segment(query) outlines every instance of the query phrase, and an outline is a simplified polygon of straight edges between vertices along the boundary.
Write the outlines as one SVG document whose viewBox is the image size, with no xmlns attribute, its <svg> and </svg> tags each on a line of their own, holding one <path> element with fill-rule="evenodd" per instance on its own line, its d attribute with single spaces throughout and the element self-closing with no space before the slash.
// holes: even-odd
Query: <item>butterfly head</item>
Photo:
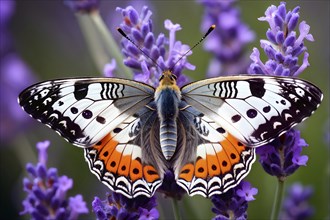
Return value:
<svg viewBox="0 0 330 220">
<path fill-rule="evenodd" d="M 161 86 L 175 86 L 176 84 L 177 76 L 173 74 L 170 70 L 166 70 L 168 71 L 164 71 L 162 75 L 159 80 L 160 87 Z"/>
</svg>

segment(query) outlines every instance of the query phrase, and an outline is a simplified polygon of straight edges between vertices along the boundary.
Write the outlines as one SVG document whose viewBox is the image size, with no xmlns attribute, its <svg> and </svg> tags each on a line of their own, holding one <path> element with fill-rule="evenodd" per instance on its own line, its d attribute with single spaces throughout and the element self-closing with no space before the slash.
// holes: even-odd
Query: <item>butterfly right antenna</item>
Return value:
<svg viewBox="0 0 330 220">
<path fill-rule="evenodd" d="M 215 28 L 217 26 L 214 24 L 212 25 L 211 25 L 207 32 L 204 35 L 197 43 L 182 55 L 174 64 L 169 70 L 172 72 L 173 69 L 178 62 L 179 62 L 191 51 L 203 41 Z"/>
</svg>

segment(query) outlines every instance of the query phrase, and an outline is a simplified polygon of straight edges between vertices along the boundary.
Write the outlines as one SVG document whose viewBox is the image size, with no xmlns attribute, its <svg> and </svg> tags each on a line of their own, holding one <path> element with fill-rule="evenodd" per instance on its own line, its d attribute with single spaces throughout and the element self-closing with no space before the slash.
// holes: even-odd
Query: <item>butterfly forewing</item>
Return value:
<svg viewBox="0 0 330 220">
<path fill-rule="evenodd" d="M 154 88 L 144 84 L 134 81 L 115 78 L 83 78 L 79 79 L 69 79 L 49 81 L 33 85 L 22 92 L 19 96 L 19 102 L 23 109 L 34 118 L 49 126 L 70 142 L 78 146 L 85 147 L 91 146 L 95 144 L 104 137 L 119 124 L 124 121 L 152 100 L 154 92 Z"/>
<path fill-rule="evenodd" d="M 307 118 L 316 110 L 320 103 L 323 96 L 321 92 L 317 87 L 306 81 L 299 79 L 281 77 L 261 76 L 234 76 L 230 77 L 222 77 L 204 80 L 189 84 L 182 88 L 182 98 L 189 104 L 212 119 L 237 139 L 248 146 L 260 146 L 272 140 L 285 132 L 293 126 Z"/>
</svg>

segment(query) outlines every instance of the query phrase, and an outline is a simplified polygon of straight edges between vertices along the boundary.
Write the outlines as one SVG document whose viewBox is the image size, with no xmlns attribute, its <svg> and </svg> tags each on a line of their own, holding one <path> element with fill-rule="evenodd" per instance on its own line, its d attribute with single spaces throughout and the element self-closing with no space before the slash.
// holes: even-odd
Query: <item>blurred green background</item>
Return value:
<svg viewBox="0 0 330 220">
<path fill-rule="evenodd" d="M 63 5 L 62 1 L 48 1 L 26 0 L 17 2 L 16 9 L 11 21 L 10 28 L 16 49 L 36 75 L 39 80 L 78 76 L 101 76 L 92 60 L 74 13 Z M 315 209 L 314 219 L 329 219 L 329 144 L 324 139 L 330 128 L 325 126 L 329 121 L 329 1 L 287 1 L 287 10 L 291 10 L 297 5 L 301 6 L 300 15 L 300 21 L 305 20 L 311 27 L 310 33 L 314 36 L 315 42 L 304 42 L 308 48 L 310 67 L 300 76 L 318 85 L 324 93 L 325 97 L 320 109 L 309 119 L 299 127 L 309 147 L 304 149 L 303 153 L 309 156 L 308 166 L 301 168 L 287 179 L 287 186 L 297 181 L 314 187 L 315 193 L 311 200 L 311 204 Z M 25 196 L 22 187 L 22 178 L 26 176 L 25 165 L 28 162 L 36 163 L 37 157 L 34 143 L 47 139 L 51 141 L 49 152 L 48 167 L 57 167 L 60 175 L 66 175 L 74 179 L 74 188 L 69 191 L 69 195 L 82 194 L 90 209 L 94 195 L 104 199 L 108 189 L 91 174 L 83 157 L 83 151 L 66 142 L 54 132 L 37 122 L 33 121 L 30 129 L 16 135 L 9 141 L 1 140 L 0 156 L 1 166 L 1 196 L 0 219 L 6 219 L 29 218 L 17 216 L 23 208 L 21 202 Z M 164 19 L 170 19 L 174 23 L 179 23 L 183 29 L 177 33 L 177 39 L 188 45 L 192 45 L 199 40 L 201 19 L 204 11 L 203 7 L 194 1 L 149 1 L 153 16 L 154 33 L 168 33 L 164 28 Z M 249 203 L 248 215 L 249 219 L 269 219 L 277 180 L 265 173 L 257 161 L 247 179 L 260 190 L 255 201 Z M 241 9 L 242 19 L 256 34 L 256 40 L 247 47 L 249 55 L 254 47 L 260 48 L 259 39 L 265 39 L 265 33 L 268 28 L 268 22 L 258 22 L 257 18 L 263 16 L 266 9 L 272 4 L 278 6 L 281 1 L 241 1 L 236 5 Z M 195 219 L 209 219 L 214 215 L 211 211 L 211 203 L 202 197 L 186 197 L 180 204 L 181 212 L 194 213 Z M 189 61 L 197 67 L 195 71 L 186 71 L 185 74 L 197 79 L 203 78 L 211 56 L 200 46 L 193 51 L 193 55 L 189 57 Z M 125 7 L 131 3 L 126 1 L 100 1 L 101 15 L 107 23 L 115 27 L 120 21 L 121 15 L 114 10 L 118 6 Z M 160 198 L 162 219 L 170 218 L 171 209 L 170 201 Z M 94 213 L 87 215 L 82 215 L 81 219 L 88 219 L 95 218 Z M 113 27 L 109 31 L 119 39 L 118 34 Z"/>
</svg>

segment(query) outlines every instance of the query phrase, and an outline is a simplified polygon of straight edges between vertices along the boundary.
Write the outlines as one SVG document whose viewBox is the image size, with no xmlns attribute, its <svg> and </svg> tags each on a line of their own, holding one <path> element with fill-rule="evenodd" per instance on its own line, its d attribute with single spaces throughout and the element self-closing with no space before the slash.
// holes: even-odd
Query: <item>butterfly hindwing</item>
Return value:
<svg viewBox="0 0 330 220">
<path fill-rule="evenodd" d="M 159 170 L 159 167 L 154 165 L 153 162 L 145 158 L 145 151 L 146 146 L 141 139 L 149 127 L 144 125 L 149 123 L 148 120 L 154 121 L 154 112 L 146 107 L 143 108 L 143 109 L 120 124 L 112 131 L 96 144 L 92 147 L 84 149 L 86 161 L 88 162 L 91 171 L 106 185 L 112 190 L 122 194 L 130 198 L 134 198 L 141 195 L 151 197 L 162 183 L 163 175 Z"/>
<path fill-rule="evenodd" d="M 78 146 L 85 147 L 94 145 L 118 125 L 145 105 L 150 102 L 153 97 L 154 92 L 154 88 L 147 85 L 134 81 L 115 78 L 80 78 L 74 79 L 54 80 L 36 84 L 23 91 L 19 96 L 19 103 L 26 112 L 36 119 L 49 126 L 70 142 Z"/>
<path fill-rule="evenodd" d="M 232 135 L 247 146 L 252 146 L 257 147 L 269 142 L 279 136 L 298 123 L 310 116 L 316 109 L 319 105 L 322 99 L 322 94 L 320 90 L 310 83 L 300 79 L 282 77 L 260 76 L 233 76 L 229 77 L 222 77 L 198 81 L 187 85 L 182 88 L 182 97 L 187 103 L 206 115 L 224 128 Z"/>
<path fill-rule="evenodd" d="M 197 110 L 190 106 L 186 106 L 180 110 L 180 122 L 185 124 L 184 127 L 194 127 L 196 134 L 197 144 L 190 146 L 187 150 L 194 156 L 189 160 L 184 161 L 177 167 L 176 174 L 176 180 L 178 185 L 179 185 L 187 191 L 188 195 L 201 195 L 205 197 L 210 197 L 213 195 L 223 193 L 235 186 L 248 174 L 255 159 L 255 149 L 246 147 L 239 141 L 230 134 L 211 119 L 197 111 Z M 179 133 L 185 132 L 184 130 Z"/>
</svg>

